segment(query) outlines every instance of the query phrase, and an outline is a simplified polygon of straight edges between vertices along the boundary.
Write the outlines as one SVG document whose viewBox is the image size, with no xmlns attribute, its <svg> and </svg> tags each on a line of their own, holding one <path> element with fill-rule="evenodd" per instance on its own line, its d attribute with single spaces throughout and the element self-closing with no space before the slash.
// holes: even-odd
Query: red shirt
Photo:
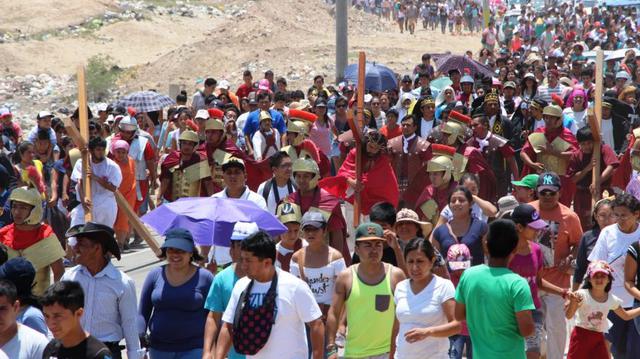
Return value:
<svg viewBox="0 0 640 359">
<path fill-rule="evenodd" d="M 592 154 L 585 154 L 580 150 L 576 150 L 572 155 L 567 168 L 567 177 L 573 177 L 578 172 L 585 168 L 592 160 Z M 607 166 L 612 165 L 614 168 L 619 166 L 619 162 L 617 156 L 611 147 L 606 144 L 601 144 L 601 153 L 600 168 L 601 172 L 604 171 Z M 577 187 L 588 188 L 592 181 L 592 171 L 589 171 L 589 174 L 584 176 L 577 184 Z M 606 188 L 610 187 L 611 177 L 606 181 L 601 184 L 602 188 Z"/>
<path fill-rule="evenodd" d="M 402 135 L 402 130 L 401 126 L 398 125 L 394 130 L 389 130 L 388 126 L 386 125 L 380 129 L 380 132 L 389 140 L 398 136 Z"/>
<path fill-rule="evenodd" d="M 237 88 L 236 95 L 239 99 L 241 99 L 248 96 L 251 92 L 255 91 L 255 89 L 251 86 L 253 85 L 247 85 L 244 83 Z"/>
</svg>

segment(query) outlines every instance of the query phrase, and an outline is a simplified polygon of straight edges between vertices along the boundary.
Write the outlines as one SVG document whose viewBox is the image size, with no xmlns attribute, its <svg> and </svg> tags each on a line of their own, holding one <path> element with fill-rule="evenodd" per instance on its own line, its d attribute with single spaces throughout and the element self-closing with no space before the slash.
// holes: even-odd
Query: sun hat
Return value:
<svg viewBox="0 0 640 359">
<path fill-rule="evenodd" d="M 500 198 L 497 203 L 498 207 L 498 212 L 496 216 L 497 218 L 501 218 L 508 214 L 511 215 L 512 211 L 520 204 L 515 197 L 511 195 L 507 195 Z"/>
<path fill-rule="evenodd" d="M 434 226 L 429 222 L 424 222 L 419 220 L 419 217 L 416 212 L 407 208 L 403 208 L 397 212 L 396 217 L 396 221 L 395 226 L 397 227 L 398 224 L 404 222 L 412 222 L 419 226 L 422 230 L 424 236 L 428 236 Z"/>
</svg>

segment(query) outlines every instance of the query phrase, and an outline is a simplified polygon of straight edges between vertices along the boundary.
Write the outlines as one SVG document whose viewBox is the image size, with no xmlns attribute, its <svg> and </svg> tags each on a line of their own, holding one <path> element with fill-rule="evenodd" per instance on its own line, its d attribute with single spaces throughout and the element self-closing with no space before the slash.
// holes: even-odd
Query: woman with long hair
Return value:
<svg viewBox="0 0 640 359">
<path fill-rule="evenodd" d="M 531 100 L 537 96 L 538 90 L 538 81 L 533 73 L 527 73 L 523 78 L 520 84 L 521 93 L 521 97 L 525 100 Z"/>
<path fill-rule="evenodd" d="M 331 152 L 332 135 L 331 130 L 331 121 L 328 115 L 327 104 L 324 99 L 318 99 L 315 103 L 314 108 L 314 112 L 318 117 L 311 126 L 309 132 L 309 139 L 314 142 L 319 149 L 328 156 Z"/>
</svg>

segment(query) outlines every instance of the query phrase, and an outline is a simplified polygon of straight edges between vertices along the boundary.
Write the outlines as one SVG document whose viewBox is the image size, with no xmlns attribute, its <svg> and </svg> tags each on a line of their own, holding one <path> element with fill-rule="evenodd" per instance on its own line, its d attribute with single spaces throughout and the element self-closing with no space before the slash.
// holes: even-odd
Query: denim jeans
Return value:
<svg viewBox="0 0 640 359">
<path fill-rule="evenodd" d="M 149 355 L 150 359 L 202 359 L 203 350 L 202 348 L 198 348 L 186 351 L 178 352 L 171 352 L 161 351 L 151 348 L 149 350 Z"/>
<path fill-rule="evenodd" d="M 464 335 L 455 335 L 450 337 L 449 338 L 450 342 L 449 357 L 451 359 L 462 359 L 464 351 L 466 345 L 466 358 L 472 359 L 472 345 L 470 336 Z"/>
</svg>

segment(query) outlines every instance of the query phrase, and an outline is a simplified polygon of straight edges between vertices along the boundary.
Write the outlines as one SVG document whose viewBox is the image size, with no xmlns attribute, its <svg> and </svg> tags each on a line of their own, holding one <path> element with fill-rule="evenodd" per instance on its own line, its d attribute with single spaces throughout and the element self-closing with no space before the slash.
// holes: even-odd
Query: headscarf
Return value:
<svg viewBox="0 0 640 359">
<path fill-rule="evenodd" d="M 456 98 L 455 94 L 455 90 L 450 86 L 447 86 L 439 93 L 435 101 L 436 108 L 440 107 L 440 106 L 446 102 L 445 95 L 445 91 L 450 90 L 453 94 L 453 101 L 454 103 Z"/>
</svg>

